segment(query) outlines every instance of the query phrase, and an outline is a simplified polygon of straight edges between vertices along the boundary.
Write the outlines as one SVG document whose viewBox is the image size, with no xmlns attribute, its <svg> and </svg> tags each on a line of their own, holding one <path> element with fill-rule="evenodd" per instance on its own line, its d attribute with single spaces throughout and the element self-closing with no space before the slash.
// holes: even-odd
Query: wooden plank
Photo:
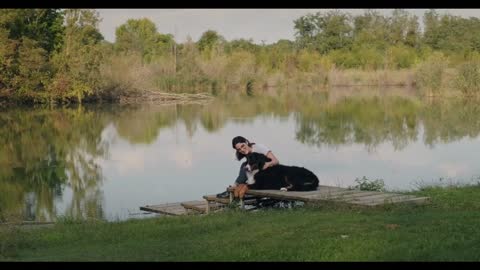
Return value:
<svg viewBox="0 0 480 270">
<path fill-rule="evenodd" d="M 333 194 L 335 193 L 349 191 L 346 189 L 342 188 L 330 187 L 332 188 L 321 187 L 316 190 L 312 191 L 279 191 L 275 190 L 275 193 L 280 194 L 285 194 L 289 196 L 295 196 L 306 197 L 314 195 L 323 194 Z"/>
<path fill-rule="evenodd" d="M 360 199 L 364 197 L 375 196 L 373 195 L 377 195 L 381 192 L 371 191 L 358 191 L 358 192 L 347 194 L 342 194 L 334 196 L 329 198 L 330 199 L 338 201 L 348 202 L 354 200 Z"/>
<path fill-rule="evenodd" d="M 267 197 L 276 199 L 285 200 L 293 200 L 306 201 L 306 198 L 299 195 L 294 195 L 290 192 L 286 192 L 274 190 L 251 190 L 247 191 L 247 194 L 255 195 L 263 197 Z M 298 194 L 298 192 L 294 193 Z"/>
<path fill-rule="evenodd" d="M 275 192 L 277 198 L 282 199 L 286 199 L 286 200 L 290 199 L 304 201 L 309 201 L 309 202 L 317 200 L 325 200 L 332 199 L 343 196 L 347 196 L 353 194 L 360 193 L 360 191 L 355 190 L 351 190 L 343 189 L 345 190 L 328 191 L 324 192 L 320 191 L 316 191 L 315 193 L 305 192 Z"/>
<path fill-rule="evenodd" d="M 211 201 L 216 202 L 221 204 L 225 204 L 225 205 L 230 203 L 230 199 L 228 198 L 217 198 L 216 195 L 204 195 L 203 198 L 207 201 Z M 257 199 L 256 198 L 252 198 L 250 199 L 244 200 L 244 204 L 252 204 L 256 203 Z M 257 197 L 256 195 L 255 197 Z"/>
<path fill-rule="evenodd" d="M 141 207 L 140 206 L 140 210 L 151 212 L 159 213 L 169 215 L 184 215 L 188 214 L 188 211 L 179 203 L 166 203 L 168 204 L 153 205 L 149 205 Z"/>
<path fill-rule="evenodd" d="M 319 193 L 306 196 L 304 196 L 305 198 L 312 199 L 333 199 L 350 195 L 355 194 L 359 194 L 363 193 L 363 191 L 353 190 L 345 190 L 343 191 L 334 192 L 324 193 Z"/>
<path fill-rule="evenodd" d="M 379 201 L 371 203 L 364 204 L 364 205 L 371 206 L 376 206 L 395 203 L 393 204 L 425 204 L 429 202 L 431 198 L 427 197 L 412 197 L 408 198 L 406 197 L 402 197 L 398 196 L 400 197 L 396 197 L 389 199 L 391 200 L 383 201 Z"/>
<path fill-rule="evenodd" d="M 191 209 L 200 212 L 204 212 L 206 208 L 207 201 L 188 201 L 184 202 L 181 202 L 180 205 L 185 208 L 187 209 Z"/>
<path fill-rule="evenodd" d="M 191 209 L 201 213 L 206 213 L 207 209 L 207 203 L 209 203 L 205 200 L 203 201 L 196 201 L 182 202 L 181 204 L 184 208 L 189 209 Z M 215 203 L 210 203 L 209 207 L 210 207 L 209 211 L 212 211 L 217 210 L 225 206 L 226 205 L 222 204 L 214 202 Z"/>
<path fill-rule="evenodd" d="M 348 200 L 346 201 L 350 203 L 361 204 L 374 204 L 383 203 L 391 200 L 395 198 L 400 197 L 407 199 L 413 198 L 413 196 L 408 196 L 399 194 L 391 193 L 381 193 L 379 194 L 356 198 L 351 199 L 353 200 Z"/>
<path fill-rule="evenodd" d="M 229 198 L 219 198 L 215 196 L 217 195 L 204 195 L 203 198 L 208 201 L 212 201 L 225 204 L 229 204 L 230 202 Z"/>
</svg>

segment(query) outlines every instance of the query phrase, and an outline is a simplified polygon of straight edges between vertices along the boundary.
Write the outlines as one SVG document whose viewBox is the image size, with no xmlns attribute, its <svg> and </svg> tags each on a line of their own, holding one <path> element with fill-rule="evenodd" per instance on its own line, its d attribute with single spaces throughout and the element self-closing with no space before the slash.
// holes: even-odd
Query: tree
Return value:
<svg viewBox="0 0 480 270">
<path fill-rule="evenodd" d="M 363 15 L 357 16 L 354 19 L 354 35 L 353 37 L 355 46 L 366 47 L 373 47 L 377 49 L 385 49 L 387 46 L 389 38 L 388 19 L 379 13 L 371 10 L 367 10 Z"/>
<path fill-rule="evenodd" d="M 143 60 L 148 63 L 152 61 L 156 57 L 170 53 L 170 51 L 174 43 L 173 36 L 168 34 L 166 35 L 158 33 L 155 24 L 147 18 L 141 19 L 130 19 L 124 24 L 120 26 L 116 29 L 116 40 L 115 45 L 118 52 L 131 53 L 137 53 L 141 55 Z"/>
<path fill-rule="evenodd" d="M 254 44 L 252 39 L 247 39 L 249 40 L 243 39 L 235 39 L 225 44 L 225 51 L 228 53 L 232 53 L 233 51 L 240 50 L 248 51 L 249 52 L 254 53 L 258 51 L 260 46 L 256 44 Z"/>
<path fill-rule="evenodd" d="M 411 47 L 418 47 L 420 44 L 420 29 L 417 16 L 413 16 L 411 17 L 410 17 L 407 23 L 407 31 L 405 39 L 405 44 Z"/>
<path fill-rule="evenodd" d="M 204 32 L 196 44 L 201 54 L 202 53 L 206 58 L 211 58 L 212 54 L 216 50 L 217 54 L 220 50 L 219 47 L 225 44 L 225 39 L 215 31 L 211 30 L 207 30 L 209 31 Z"/>
<path fill-rule="evenodd" d="M 14 73 L 14 64 L 15 58 L 16 42 L 8 38 L 9 32 L 6 28 L 0 28 L 0 88 L 12 88 L 13 79 Z"/>
<path fill-rule="evenodd" d="M 38 46 L 37 42 L 24 36 L 18 50 L 18 72 L 15 76 L 13 82 L 14 87 L 22 93 L 43 90 L 49 78 L 48 69 L 49 71 L 49 65 L 46 51 L 42 47 Z"/>
<path fill-rule="evenodd" d="M 439 32 L 439 28 L 440 22 L 438 13 L 436 13 L 436 11 L 432 9 L 424 13 L 424 35 L 423 37 L 424 43 L 428 45 L 434 49 L 438 49 L 438 43 L 441 37 Z"/>
<path fill-rule="evenodd" d="M 325 14 L 319 12 L 313 15 L 309 14 L 294 21 L 296 32 L 297 42 L 300 48 L 313 48 L 322 53 L 326 53 L 332 50 L 344 48 L 348 48 L 351 44 L 353 35 L 351 23 L 351 16 L 347 14 L 337 11 L 332 11 Z"/>
<path fill-rule="evenodd" d="M 392 14 L 392 16 L 390 19 L 390 25 L 389 29 L 390 37 L 390 43 L 393 45 L 403 44 L 405 40 L 407 32 L 407 28 L 409 19 L 409 13 L 402 9 L 395 9 Z"/>
<path fill-rule="evenodd" d="M 30 91 L 34 91 L 42 90 L 47 80 L 51 73 L 51 67 L 49 61 L 52 54 L 61 48 L 63 40 L 63 13 L 57 9 L 0 9 L 0 87 L 15 90 L 20 90 L 24 94 Z"/>
<path fill-rule="evenodd" d="M 93 94 L 99 85 L 99 69 L 102 57 L 100 42 L 104 39 L 98 29 L 99 17 L 98 12 L 93 10 L 79 9 L 70 9 L 65 11 L 65 41 L 61 51 L 60 51 L 53 56 L 53 63 L 56 71 L 55 76 L 49 90 L 54 94 L 58 95 L 64 98 L 69 97 L 75 97 L 80 104 L 86 95 Z"/>
<path fill-rule="evenodd" d="M 26 37 L 33 40 L 49 54 L 60 47 L 62 43 L 63 31 L 63 13 L 58 9 L 4 9 L 0 11 L 0 26 L 9 29 L 9 38 L 13 40 L 19 40 L 24 37 Z"/>
</svg>

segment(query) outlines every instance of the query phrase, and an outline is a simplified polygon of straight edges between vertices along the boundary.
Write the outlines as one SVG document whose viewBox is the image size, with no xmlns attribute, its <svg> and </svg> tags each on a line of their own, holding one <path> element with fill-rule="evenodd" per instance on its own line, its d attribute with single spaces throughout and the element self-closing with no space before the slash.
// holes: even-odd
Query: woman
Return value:
<svg viewBox="0 0 480 270">
<path fill-rule="evenodd" d="M 237 136 L 232 139 L 232 147 L 237 151 L 235 152 L 237 160 L 241 160 L 249 154 L 255 152 L 263 154 L 271 159 L 271 162 L 266 162 L 263 168 L 264 169 L 277 165 L 279 161 L 268 147 L 262 144 L 257 144 L 253 142 L 250 142 L 245 138 L 241 136 Z M 233 185 L 230 185 L 230 187 L 236 187 L 237 185 L 246 183 L 248 179 L 245 168 L 247 163 L 246 161 L 241 164 L 239 174 Z M 228 191 L 216 195 L 220 198 L 225 198 L 229 196 Z"/>
<path fill-rule="evenodd" d="M 250 153 L 255 152 L 263 154 L 271 159 L 271 161 L 264 164 L 263 170 L 276 165 L 280 163 L 272 152 L 267 146 L 261 144 L 257 144 L 253 142 L 250 142 L 245 138 L 241 136 L 238 136 L 232 139 L 232 147 L 236 150 L 236 154 L 237 160 L 241 160 Z M 244 183 L 248 180 L 244 166 L 248 163 L 246 161 L 241 164 L 239 174 L 233 186 L 234 187 L 240 184 Z"/>
</svg>

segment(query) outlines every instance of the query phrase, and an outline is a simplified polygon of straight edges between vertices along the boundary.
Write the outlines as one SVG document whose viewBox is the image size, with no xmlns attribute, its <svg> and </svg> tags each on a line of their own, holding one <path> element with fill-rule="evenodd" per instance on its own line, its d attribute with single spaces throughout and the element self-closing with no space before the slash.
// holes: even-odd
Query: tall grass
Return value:
<svg viewBox="0 0 480 270">
<path fill-rule="evenodd" d="M 426 61 L 420 64 L 417 68 L 415 75 L 416 83 L 419 87 L 425 91 L 425 95 L 429 96 L 433 96 L 440 95 L 442 91 L 444 77 L 445 71 L 448 66 L 448 61 L 446 57 L 441 53 L 436 52 L 429 56 Z"/>
<path fill-rule="evenodd" d="M 480 93 L 480 61 L 470 61 L 460 65 L 457 69 L 457 73 L 454 82 L 454 87 L 460 90 L 464 95 L 469 96 L 475 95 Z"/>
<path fill-rule="evenodd" d="M 314 51 L 304 50 L 274 54 L 268 51 L 252 52 L 244 50 L 238 50 L 227 53 L 221 49 L 207 54 L 197 51 L 193 42 L 182 49 L 177 56 L 169 55 L 156 58 L 147 64 L 142 61 L 140 55 L 130 54 L 122 55 L 112 54 L 102 66 L 101 73 L 104 92 L 119 95 L 129 91 L 153 90 L 180 93 L 210 92 L 215 95 L 228 91 L 235 91 L 249 95 L 276 88 L 315 89 L 320 90 L 338 86 L 385 86 L 418 87 L 428 96 L 444 95 L 444 90 L 453 88 L 457 89 L 464 95 L 475 95 L 480 92 L 480 61 L 472 56 L 471 60 L 449 68 L 451 57 L 439 52 L 416 53 L 412 48 L 397 46 L 388 47 L 383 51 L 374 48 L 360 47 L 350 50 L 337 50 L 324 55 Z"/>
</svg>

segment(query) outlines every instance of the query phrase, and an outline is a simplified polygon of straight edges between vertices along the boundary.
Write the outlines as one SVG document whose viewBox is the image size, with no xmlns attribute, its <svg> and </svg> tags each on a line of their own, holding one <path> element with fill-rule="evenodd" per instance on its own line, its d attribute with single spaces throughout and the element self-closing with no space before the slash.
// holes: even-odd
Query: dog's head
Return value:
<svg viewBox="0 0 480 270">
<path fill-rule="evenodd" d="M 259 153 L 253 152 L 246 156 L 247 160 L 246 170 L 250 172 L 254 172 L 254 173 L 262 169 L 265 163 L 271 161 L 271 159 L 264 155 Z"/>
</svg>

